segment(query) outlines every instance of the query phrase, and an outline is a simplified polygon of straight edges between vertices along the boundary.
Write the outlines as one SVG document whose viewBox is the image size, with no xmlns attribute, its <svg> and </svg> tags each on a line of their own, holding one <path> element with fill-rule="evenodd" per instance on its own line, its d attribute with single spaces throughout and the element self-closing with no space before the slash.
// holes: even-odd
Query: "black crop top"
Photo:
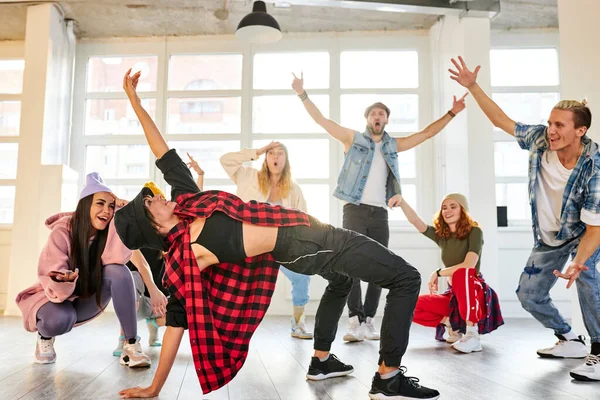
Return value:
<svg viewBox="0 0 600 400">
<path fill-rule="evenodd" d="M 238 262 L 246 258 L 243 242 L 242 222 L 229 217 L 224 212 L 214 211 L 210 217 L 206 219 L 205 224 L 200 234 L 194 242 L 204 247 L 214 254 L 220 262 Z"/>
</svg>

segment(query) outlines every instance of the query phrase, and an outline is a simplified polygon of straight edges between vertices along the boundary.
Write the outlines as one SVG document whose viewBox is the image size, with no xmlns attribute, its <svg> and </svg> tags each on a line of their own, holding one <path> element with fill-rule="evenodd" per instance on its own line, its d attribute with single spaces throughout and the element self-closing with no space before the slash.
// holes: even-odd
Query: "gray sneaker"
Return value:
<svg viewBox="0 0 600 400">
<path fill-rule="evenodd" d="M 56 362 L 56 354 L 53 345 L 56 338 L 52 338 L 48 340 L 42 339 L 38 333 L 35 354 L 35 363 L 42 364 L 48 364 Z"/>
<path fill-rule="evenodd" d="M 305 317 L 303 314 L 297 324 L 294 316 L 291 317 L 291 336 L 296 338 L 303 339 L 313 339 L 313 334 L 307 327 L 305 321 Z"/>
</svg>

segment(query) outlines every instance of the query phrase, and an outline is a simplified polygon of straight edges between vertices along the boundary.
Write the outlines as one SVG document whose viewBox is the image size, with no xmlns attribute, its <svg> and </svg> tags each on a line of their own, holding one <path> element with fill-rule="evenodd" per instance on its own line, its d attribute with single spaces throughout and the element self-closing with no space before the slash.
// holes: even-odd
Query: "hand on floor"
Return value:
<svg viewBox="0 0 600 400">
<path fill-rule="evenodd" d="M 121 398 L 148 398 L 158 396 L 158 394 L 150 387 L 143 388 L 139 387 L 135 387 L 133 388 L 125 389 L 119 392 Z"/>
</svg>

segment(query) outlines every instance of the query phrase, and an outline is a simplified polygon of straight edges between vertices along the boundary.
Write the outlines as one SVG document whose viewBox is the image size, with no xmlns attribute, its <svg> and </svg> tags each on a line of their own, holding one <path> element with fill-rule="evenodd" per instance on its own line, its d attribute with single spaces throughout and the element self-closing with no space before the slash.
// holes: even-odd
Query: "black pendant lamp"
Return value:
<svg viewBox="0 0 600 400">
<path fill-rule="evenodd" d="M 267 13 L 265 2 L 259 0 L 254 2 L 252 12 L 244 17 L 240 22 L 236 31 L 236 37 L 240 40 L 252 43 L 270 43 L 275 42 L 281 39 L 282 35 L 278 22 L 274 18 L 274 17 Z"/>
</svg>

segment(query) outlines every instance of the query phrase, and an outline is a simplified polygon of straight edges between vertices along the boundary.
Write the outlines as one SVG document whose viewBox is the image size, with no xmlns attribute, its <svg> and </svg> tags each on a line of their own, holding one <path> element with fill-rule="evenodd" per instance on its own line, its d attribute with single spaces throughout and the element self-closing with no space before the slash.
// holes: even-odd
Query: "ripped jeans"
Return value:
<svg viewBox="0 0 600 400">
<path fill-rule="evenodd" d="M 556 334 L 561 335 L 570 331 L 571 327 L 554 305 L 548 291 L 556 284 L 558 278 L 553 274 L 553 270 L 563 270 L 571 254 L 571 260 L 575 255 L 579 242 L 579 238 L 557 247 L 550 247 L 542 243 L 532 251 L 520 279 L 516 293 L 524 309 L 530 313 L 547 328 L 553 329 Z M 600 342 L 600 274 L 595 266 L 600 260 L 600 247 L 585 263 L 589 270 L 582 272 L 576 282 L 577 290 L 585 327 L 592 342 Z M 566 284 L 567 280 L 561 280 Z"/>
</svg>

